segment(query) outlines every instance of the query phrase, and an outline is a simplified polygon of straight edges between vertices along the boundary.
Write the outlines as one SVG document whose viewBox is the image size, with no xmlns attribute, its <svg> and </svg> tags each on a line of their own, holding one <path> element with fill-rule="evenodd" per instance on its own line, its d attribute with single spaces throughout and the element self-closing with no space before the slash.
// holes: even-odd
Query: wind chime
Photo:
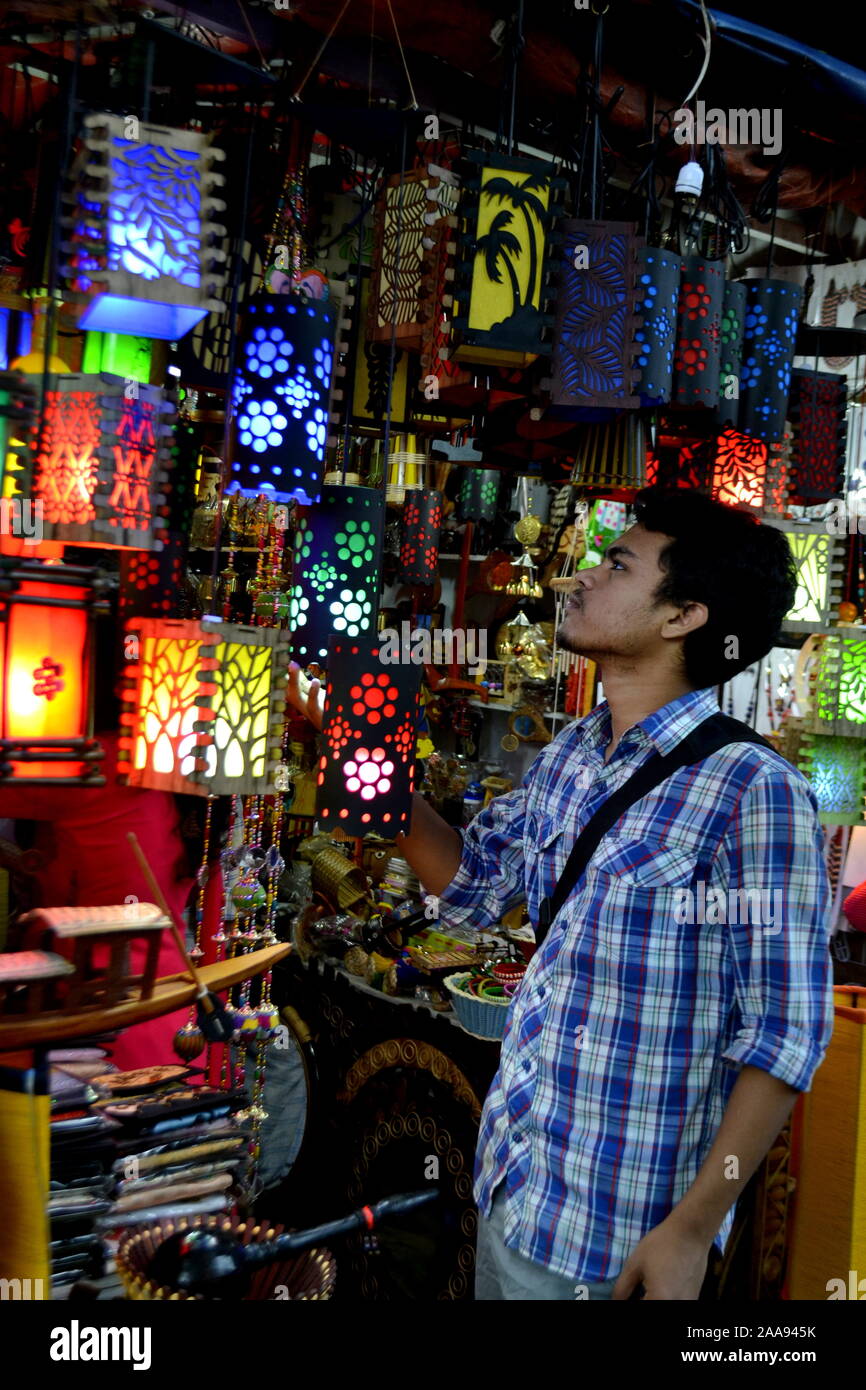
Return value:
<svg viewBox="0 0 866 1390">
<path fill-rule="evenodd" d="M 533 557 L 537 552 L 534 548 L 542 532 L 542 521 L 532 513 L 532 503 L 529 493 L 527 477 L 520 480 L 523 497 L 523 514 L 514 527 L 514 535 L 524 548 L 521 556 L 512 563 L 512 578 L 506 586 L 506 593 L 525 599 L 538 599 L 543 597 L 543 589 L 537 578 Z"/>
</svg>

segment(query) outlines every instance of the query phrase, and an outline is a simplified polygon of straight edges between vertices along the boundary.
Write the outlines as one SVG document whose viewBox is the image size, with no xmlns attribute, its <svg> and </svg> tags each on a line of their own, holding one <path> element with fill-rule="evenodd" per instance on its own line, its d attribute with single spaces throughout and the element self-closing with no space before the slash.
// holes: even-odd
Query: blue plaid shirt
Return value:
<svg viewBox="0 0 866 1390">
<path fill-rule="evenodd" d="M 638 1241 L 667 1216 L 693 1182 L 709 1150 L 742 1064 L 759 1067 L 799 1090 L 807 1090 L 826 1049 L 832 1026 L 828 884 L 814 798 L 804 777 L 780 756 L 758 745 L 738 742 L 675 774 L 631 808 L 603 838 L 584 876 L 534 955 L 509 1014 L 499 1067 L 484 1107 L 476 1162 L 475 1197 L 482 1215 L 489 1215 L 494 1191 L 505 1182 L 505 1244 L 558 1274 L 589 1282 L 615 1277 Z M 541 898 L 552 893 L 576 837 L 596 809 L 656 751 L 665 754 L 719 708 L 712 692 L 704 689 L 676 699 L 627 731 L 606 766 L 603 753 L 611 738 L 609 708 L 603 704 L 543 748 L 518 789 L 493 801 L 467 828 L 459 872 L 440 897 L 442 921 L 488 928 L 523 898 L 535 923 Z M 734 1218 L 730 1210 L 717 1237 L 723 1246 Z"/>
</svg>

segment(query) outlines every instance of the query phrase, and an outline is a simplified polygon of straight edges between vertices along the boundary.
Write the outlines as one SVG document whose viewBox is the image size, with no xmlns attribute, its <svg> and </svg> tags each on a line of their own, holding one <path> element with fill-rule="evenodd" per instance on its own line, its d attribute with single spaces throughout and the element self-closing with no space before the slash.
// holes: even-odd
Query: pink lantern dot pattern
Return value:
<svg viewBox="0 0 866 1390">
<path fill-rule="evenodd" d="M 359 793 L 363 800 L 368 801 L 378 795 L 387 793 L 390 789 L 395 766 L 387 757 L 385 749 L 380 747 L 370 750 L 359 746 L 356 752 L 354 758 L 346 763 L 343 768 L 347 788 L 350 792 Z"/>
</svg>

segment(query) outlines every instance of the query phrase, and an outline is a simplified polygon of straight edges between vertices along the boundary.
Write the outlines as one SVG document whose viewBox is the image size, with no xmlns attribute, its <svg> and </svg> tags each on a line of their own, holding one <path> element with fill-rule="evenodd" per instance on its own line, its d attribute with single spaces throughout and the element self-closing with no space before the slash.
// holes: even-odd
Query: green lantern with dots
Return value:
<svg viewBox="0 0 866 1390">
<path fill-rule="evenodd" d="M 384 523 L 384 498 L 381 490 L 355 486 L 323 486 L 320 503 L 298 509 L 298 524 L 294 540 L 292 585 L 290 597 L 291 656 L 304 667 L 312 662 L 327 664 L 328 638 L 331 634 L 352 638 L 376 631 Z"/>
<path fill-rule="evenodd" d="M 490 523 L 495 520 L 500 480 L 500 474 L 497 469 L 464 468 L 463 475 L 457 501 L 457 513 L 459 521 L 482 521 Z"/>
</svg>

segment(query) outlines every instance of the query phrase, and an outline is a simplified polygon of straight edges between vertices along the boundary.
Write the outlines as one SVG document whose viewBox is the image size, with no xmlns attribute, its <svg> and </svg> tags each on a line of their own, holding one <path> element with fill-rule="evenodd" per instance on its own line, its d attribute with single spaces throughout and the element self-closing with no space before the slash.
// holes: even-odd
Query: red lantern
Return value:
<svg viewBox="0 0 866 1390">
<path fill-rule="evenodd" d="M 103 784 L 98 767 L 104 752 L 91 736 L 92 658 L 91 616 L 96 598 L 95 573 L 91 569 L 23 564 L 4 571 L 0 580 L 0 668 L 2 672 L 2 706 L 0 728 L 0 782 Z"/>
</svg>

